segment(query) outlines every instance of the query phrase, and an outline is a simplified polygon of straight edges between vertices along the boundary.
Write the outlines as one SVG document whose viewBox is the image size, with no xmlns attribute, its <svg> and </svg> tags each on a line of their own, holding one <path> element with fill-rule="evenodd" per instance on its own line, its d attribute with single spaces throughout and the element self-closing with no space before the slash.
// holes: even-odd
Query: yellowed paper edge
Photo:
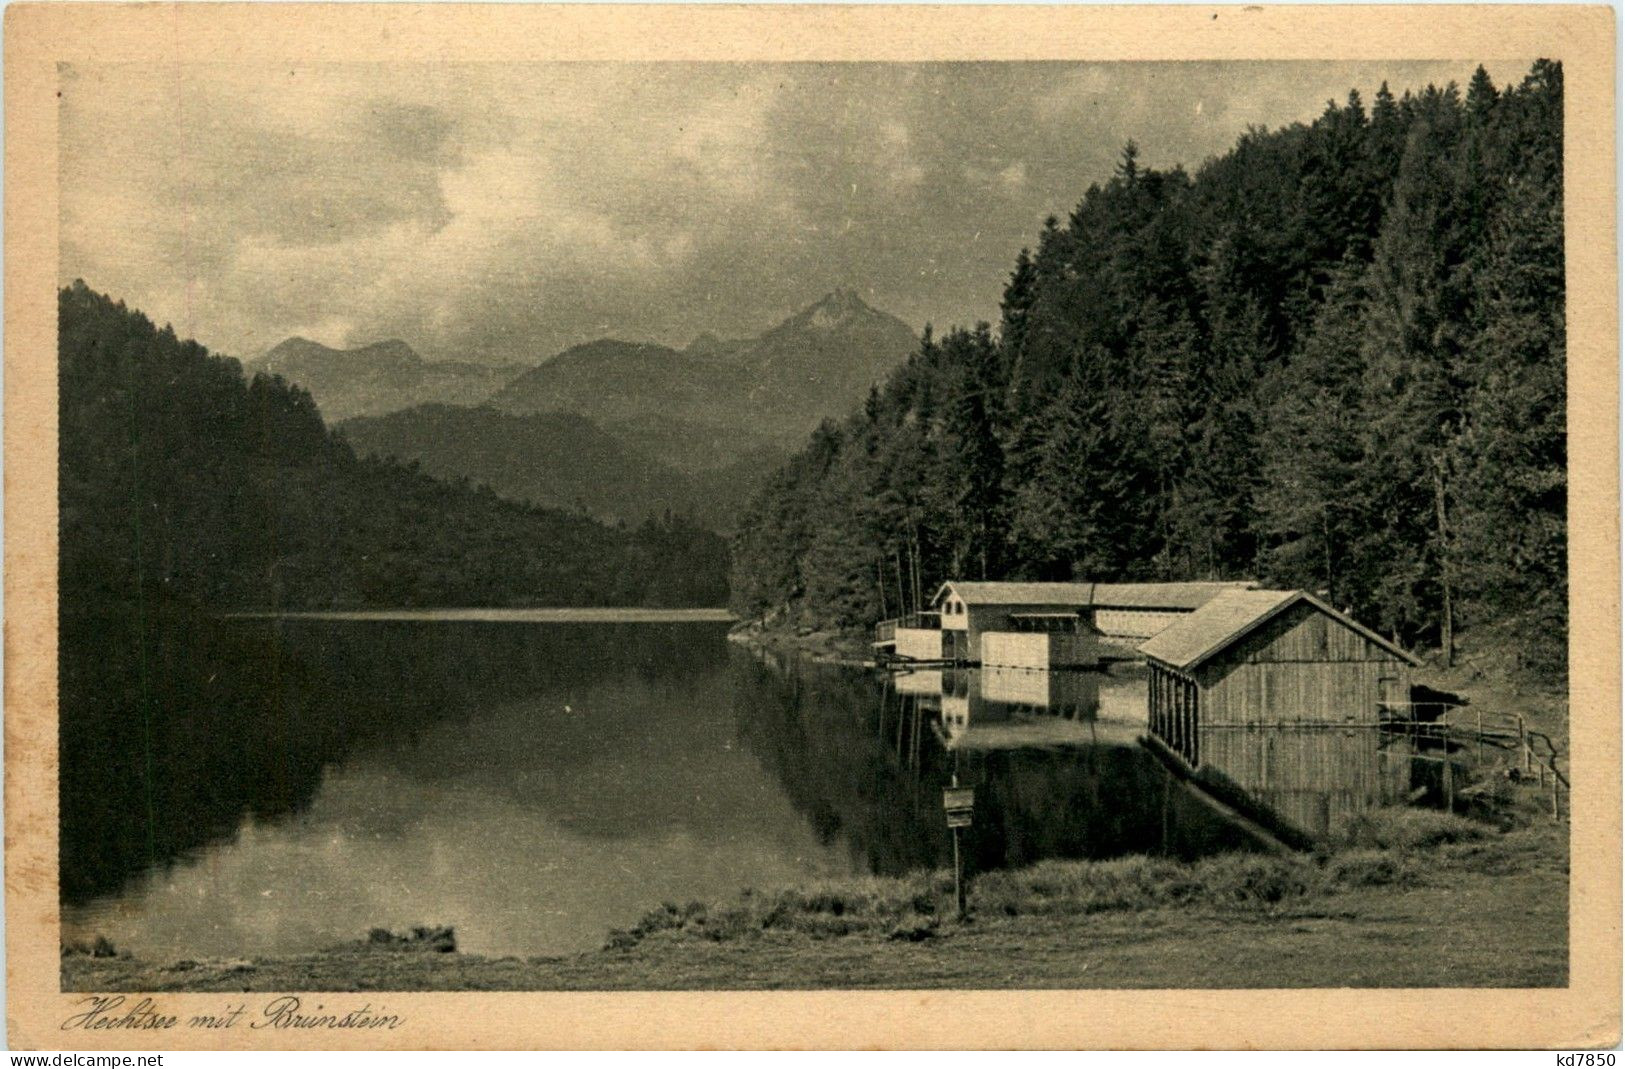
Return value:
<svg viewBox="0 0 1625 1069">
<path fill-rule="evenodd" d="M 5 802 L 9 1040 L 12 1048 L 141 1048 L 142 1034 L 64 1033 L 60 1027 L 82 995 L 60 993 L 56 859 L 56 463 L 57 63 L 311 62 L 629 60 L 1428 59 L 1540 55 L 1565 63 L 1571 578 L 1572 841 L 1570 987 L 1556 990 L 1406 990 L 699 993 L 373 994 L 407 1022 L 391 1033 L 164 1032 L 152 1046 L 452 1047 L 1359 1048 L 1575 1047 L 1616 1044 L 1620 1037 L 1620 639 L 1617 259 L 1613 10 L 1599 6 L 1184 7 L 296 5 L 256 4 L 20 4 L 5 12 Z M 165 1013 L 218 1012 L 219 995 L 162 995 Z"/>
</svg>

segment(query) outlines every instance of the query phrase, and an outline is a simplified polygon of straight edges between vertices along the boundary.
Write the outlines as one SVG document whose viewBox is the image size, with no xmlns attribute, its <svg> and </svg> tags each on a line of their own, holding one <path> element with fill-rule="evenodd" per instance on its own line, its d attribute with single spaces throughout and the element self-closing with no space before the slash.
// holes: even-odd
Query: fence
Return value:
<svg viewBox="0 0 1625 1069">
<path fill-rule="evenodd" d="M 913 612 L 900 617 L 881 621 L 875 627 L 875 643 L 880 644 L 894 642 L 898 628 L 908 629 L 941 630 L 941 614 L 934 612 Z"/>
<path fill-rule="evenodd" d="M 1537 779 L 1542 796 L 1549 793 L 1552 818 L 1560 821 L 1567 815 L 1570 784 L 1561 766 L 1562 753 L 1548 734 L 1529 728 L 1522 715 L 1492 712 L 1468 706 L 1447 706 L 1435 720 L 1417 720 L 1411 711 L 1416 704 L 1436 708 L 1440 703 L 1383 702 L 1381 708 L 1384 729 L 1409 740 L 1415 758 L 1441 762 L 1447 805 L 1453 805 L 1455 795 L 1453 755 L 1471 751 L 1477 768 L 1486 767 L 1486 756 L 1505 755 L 1509 776 L 1520 781 Z"/>
</svg>

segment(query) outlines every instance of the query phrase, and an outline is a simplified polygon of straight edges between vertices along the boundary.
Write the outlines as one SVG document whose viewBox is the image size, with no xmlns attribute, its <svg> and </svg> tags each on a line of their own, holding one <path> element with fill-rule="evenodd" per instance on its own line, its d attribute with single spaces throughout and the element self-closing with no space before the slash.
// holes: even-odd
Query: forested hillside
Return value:
<svg viewBox="0 0 1625 1069">
<path fill-rule="evenodd" d="M 947 576 L 1103 579 L 1241 577 L 1319 590 L 1369 623 L 1414 645 L 1448 644 L 1455 630 L 1506 643 L 1527 669 L 1560 675 L 1566 652 L 1566 487 L 1561 65 L 1540 61 L 1519 85 L 1498 91 L 1481 68 L 1463 94 L 1456 86 L 1330 104 L 1314 123 L 1246 134 L 1230 152 L 1191 173 L 1143 168 L 1131 143 L 1110 181 L 1091 186 L 1066 220 L 1051 219 L 1008 278 L 998 324 L 932 337 L 844 423 L 827 423 L 752 503 L 735 541 L 735 606 L 751 616 L 785 610 L 807 622 L 855 626 L 914 606 Z"/>
<path fill-rule="evenodd" d="M 465 407 L 434 404 L 419 406 L 382 416 L 345 420 L 334 428 L 361 454 L 419 463 L 425 472 L 447 481 L 465 477 L 510 499 L 583 512 L 606 522 L 641 523 L 646 517 L 681 514 L 712 530 L 725 531 L 775 462 L 747 455 L 727 468 L 690 474 L 656 460 L 577 414 L 552 411 L 513 416 L 488 406 Z"/>
<path fill-rule="evenodd" d="M 96 611 L 167 600 L 215 608 L 546 605 L 717 605 L 726 598 L 727 547 L 718 536 L 676 520 L 657 519 L 630 531 L 607 527 L 584 517 L 505 501 L 483 487 L 437 481 L 410 465 L 359 459 L 324 426 L 308 393 L 272 375 L 244 378 L 240 367 L 80 284 L 59 291 L 61 591 L 65 611 Z"/>
</svg>

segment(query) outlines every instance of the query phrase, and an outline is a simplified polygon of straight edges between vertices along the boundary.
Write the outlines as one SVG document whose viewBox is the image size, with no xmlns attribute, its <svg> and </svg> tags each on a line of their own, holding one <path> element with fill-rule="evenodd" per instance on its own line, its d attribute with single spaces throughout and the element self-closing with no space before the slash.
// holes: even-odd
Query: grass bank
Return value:
<svg viewBox="0 0 1625 1069">
<path fill-rule="evenodd" d="M 1418 679 L 1438 688 L 1458 694 L 1468 701 L 1470 709 L 1481 709 L 1487 713 L 1523 717 L 1528 727 L 1548 734 L 1565 754 L 1569 749 L 1569 704 L 1566 680 L 1541 676 L 1529 671 L 1515 671 L 1504 666 L 1516 663 L 1515 652 L 1499 646 L 1483 647 L 1474 642 L 1464 642 L 1454 665 L 1446 667 L 1437 651 L 1431 651 L 1426 667 L 1418 673 Z"/>
<path fill-rule="evenodd" d="M 982 874 L 972 882 L 967 922 L 951 916 L 951 878 L 947 873 L 823 882 L 775 891 L 750 891 L 726 901 L 664 904 L 590 954 L 544 958 L 487 958 L 378 939 L 316 954 L 238 961 L 157 963 L 73 954 L 62 959 L 64 990 L 325 990 L 1060 987 L 1561 986 L 1567 981 L 1568 860 L 1566 827 L 1534 823 L 1505 832 L 1445 814 L 1407 810 L 1380 813 L 1351 824 L 1336 848 L 1316 856 L 1225 855 L 1188 864 L 1154 858 L 1039 863 L 1026 869 Z"/>
</svg>

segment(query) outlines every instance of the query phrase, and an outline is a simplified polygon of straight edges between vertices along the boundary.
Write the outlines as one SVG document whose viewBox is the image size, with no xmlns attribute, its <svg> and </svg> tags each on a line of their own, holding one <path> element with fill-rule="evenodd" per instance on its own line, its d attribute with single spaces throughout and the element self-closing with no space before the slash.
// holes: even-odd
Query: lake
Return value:
<svg viewBox="0 0 1625 1069">
<path fill-rule="evenodd" d="M 1066 673 L 947 671 L 895 675 L 757 653 L 727 641 L 723 619 L 552 613 L 540 618 L 412 613 L 359 617 L 242 618 L 65 616 L 62 625 L 62 883 L 64 939 L 106 938 L 143 958 L 235 957 L 316 950 L 364 937 L 370 928 L 454 925 L 460 950 L 522 956 L 589 950 L 657 905 L 833 876 L 898 873 L 951 863 L 940 790 L 955 779 L 977 789 L 976 813 L 963 845 L 973 872 L 1052 857 L 1106 857 L 1144 851 L 1191 856 L 1245 845 L 1235 831 L 1179 791 L 1136 738 L 1144 729 L 1144 677 L 1136 670 Z"/>
</svg>

